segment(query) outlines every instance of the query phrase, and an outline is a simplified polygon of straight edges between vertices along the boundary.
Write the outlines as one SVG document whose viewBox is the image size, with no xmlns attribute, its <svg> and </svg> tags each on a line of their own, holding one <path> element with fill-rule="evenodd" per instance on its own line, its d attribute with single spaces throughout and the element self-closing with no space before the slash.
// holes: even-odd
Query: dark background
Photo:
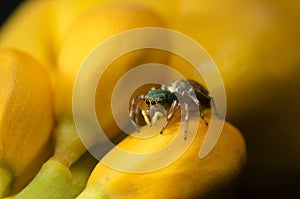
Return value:
<svg viewBox="0 0 300 199">
<path fill-rule="evenodd" d="M 5 20 L 11 13 L 22 1 L 20 0 L 1 0 L 0 3 L 0 25 L 2 25 Z"/>
</svg>

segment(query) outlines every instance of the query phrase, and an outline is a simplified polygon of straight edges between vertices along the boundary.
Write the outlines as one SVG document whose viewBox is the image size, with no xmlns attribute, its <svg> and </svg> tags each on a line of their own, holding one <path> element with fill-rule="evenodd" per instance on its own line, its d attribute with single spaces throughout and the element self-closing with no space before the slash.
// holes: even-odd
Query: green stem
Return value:
<svg viewBox="0 0 300 199">
<path fill-rule="evenodd" d="M 1 164 L 0 165 L 0 198 L 1 198 L 7 195 L 8 194 L 9 194 L 11 187 L 12 180 L 13 176 L 12 172 L 5 166 Z"/>
<path fill-rule="evenodd" d="M 62 161 L 66 162 L 69 166 L 71 165 L 79 159 L 86 151 L 86 150 L 80 139 L 75 127 L 75 125 L 72 117 L 66 116 L 63 117 L 59 119 L 55 134 L 55 149 L 54 156 L 57 157 L 61 158 Z"/>
<path fill-rule="evenodd" d="M 62 199 L 60 198 L 68 199 L 72 199 L 72 193 L 71 195 L 70 190 L 72 179 L 72 175 L 68 167 L 54 160 L 50 159 L 42 166 L 42 168 L 32 182 L 27 186 L 19 193 L 12 198 L 15 199 L 26 199 L 30 198 L 35 199 L 35 198 L 46 199 Z"/>
<path fill-rule="evenodd" d="M 86 151 L 76 131 L 75 125 L 71 117 L 65 117 L 60 119 L 55 133 L 55 149 L 54 154 L 43 166 L 39 172 L 31 182 L 31 183 L 24 188 L 21 192 L 16 195 L 13 199 L 33 199 L 37 198 L 42 199 L 73 199 L 75 194 L 78 194 L 77 191 L 72 189 L 74 185 L 73 182 L 76 184 L 72 175 L 70 168 Z"/>
<path fill-rule="evenodd" d="M 72 165 L 70 169 L 64 163 L 60 163 L 57 158 L 52 158 L 47 161 L 43 166 L 37 175 L 25 189 L 24 189 L 14 197 L 11 199 L 25 199 L 29 198 L 36 199 L 34 198 L 45 199 L 72 199 L 76 197 L 85 187 L 90 174 L 92 170 L 98 161 L 88 153 L 85 153 L 77 162 Z"/>
<path fill-rule="evenodd" d="M 98 162 L 99 161 L 92 156 L 92 155 L 87 152 L 87 153 L 80 158 L 77 162 L 72 165 L 70 169 L 73 177 L 71 191 L 74 198 L 80 194 L 84 189 L 85 188 L 90 175 L 93 169 L 96 165 Z"/>
</svg>

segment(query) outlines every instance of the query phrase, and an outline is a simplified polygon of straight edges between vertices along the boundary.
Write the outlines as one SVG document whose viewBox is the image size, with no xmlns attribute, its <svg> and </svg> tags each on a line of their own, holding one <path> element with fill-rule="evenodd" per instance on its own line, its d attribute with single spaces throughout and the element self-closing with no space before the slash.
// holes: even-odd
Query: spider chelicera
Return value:
<svg viewBox="0 0 300 199">
<path fill-rule="evenodd" d="M 137 125 L 141 123 L 138 116 L 141 112 L 145 122 L 148 126 L 155 125 L 157 120 L 162 117 L 167 118 L 162 128 L 160 133 L 162 134 L 167 127 L 176 112 L 180 107 L 183 112 L 184 120 L 185 123 L 184 128 L 184 139 L 186 139 L 188 129 L 189 115 L 189 111 L 195 106 L 199 107 L 200 116 L 206 125 L 209 125 L 205 118 L 203 112 L 204 109 L 211 108 L 211 103 L 213 103 L 213 99 L 209 92 L 205 88 L 204 86 L 197 82 L 192 80 L 178 80 L 173 82 L 168 86 L 162 85 L 160 89 L 152 88 L 145 96 L 143 95 L 137 96 L 132 99 L 129 115 L 134 126 L 138 132 L 140 127 L 141 126 Z M 143 108 L 142 103 L 146 103 L 147 108 Z"/>
</svg>

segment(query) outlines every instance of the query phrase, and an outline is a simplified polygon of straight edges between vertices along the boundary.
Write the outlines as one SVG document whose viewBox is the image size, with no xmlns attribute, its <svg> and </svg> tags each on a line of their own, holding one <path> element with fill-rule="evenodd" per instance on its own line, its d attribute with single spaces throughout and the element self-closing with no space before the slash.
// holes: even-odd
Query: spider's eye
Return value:
<svg viewBox="0 0 300 199">
<path fill-rule="evenodd" d="M 156 103 L 156 101 L 151 101 L 151 105 L 155 105 Z"/>
<path fill-rule="evenodd" d="M 146 99 L 145 101 L 148 106 L 150 103 L 149 99 Z"/>
</svg>

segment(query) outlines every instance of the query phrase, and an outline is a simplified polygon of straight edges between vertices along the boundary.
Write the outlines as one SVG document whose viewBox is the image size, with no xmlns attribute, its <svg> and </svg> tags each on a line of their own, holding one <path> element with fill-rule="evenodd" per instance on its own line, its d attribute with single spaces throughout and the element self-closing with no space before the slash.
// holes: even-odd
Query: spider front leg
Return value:
<svg viewBox="0 0 300 199">
<path fill-rule="evenodd" d="M 160 134 L 164 133 L 163 132 L 167 127 L 169 123 L 173 117 L 176 112 L 180 107 L 179 103 L 177 99 L 174 99 L 172 102 L 172 103 L 168 112 L 166 120 L 162 129 L 161 130 Z"/>
<path fill-rule="evenodd" d="M 147 125 L 150 125 L 150 122 L 145 110 L 141 110 L 141 104 L 144 100 L 144 95 L 140 95 L 132 99 L 129 115 L 130 117 L 130 119 L 136 130 L 139 132 L 140 126 L 138 125 L 139 123 L 139 118 L 140 110 L 142 114 Z"/>
<path fill-rule="evenodd" d="M 147 125 L 150 126 L 151 126 L 151 122 L 148 116 L 146 111 L 144 110 L 142 110 L 142 114 Z"/>
</svg>

